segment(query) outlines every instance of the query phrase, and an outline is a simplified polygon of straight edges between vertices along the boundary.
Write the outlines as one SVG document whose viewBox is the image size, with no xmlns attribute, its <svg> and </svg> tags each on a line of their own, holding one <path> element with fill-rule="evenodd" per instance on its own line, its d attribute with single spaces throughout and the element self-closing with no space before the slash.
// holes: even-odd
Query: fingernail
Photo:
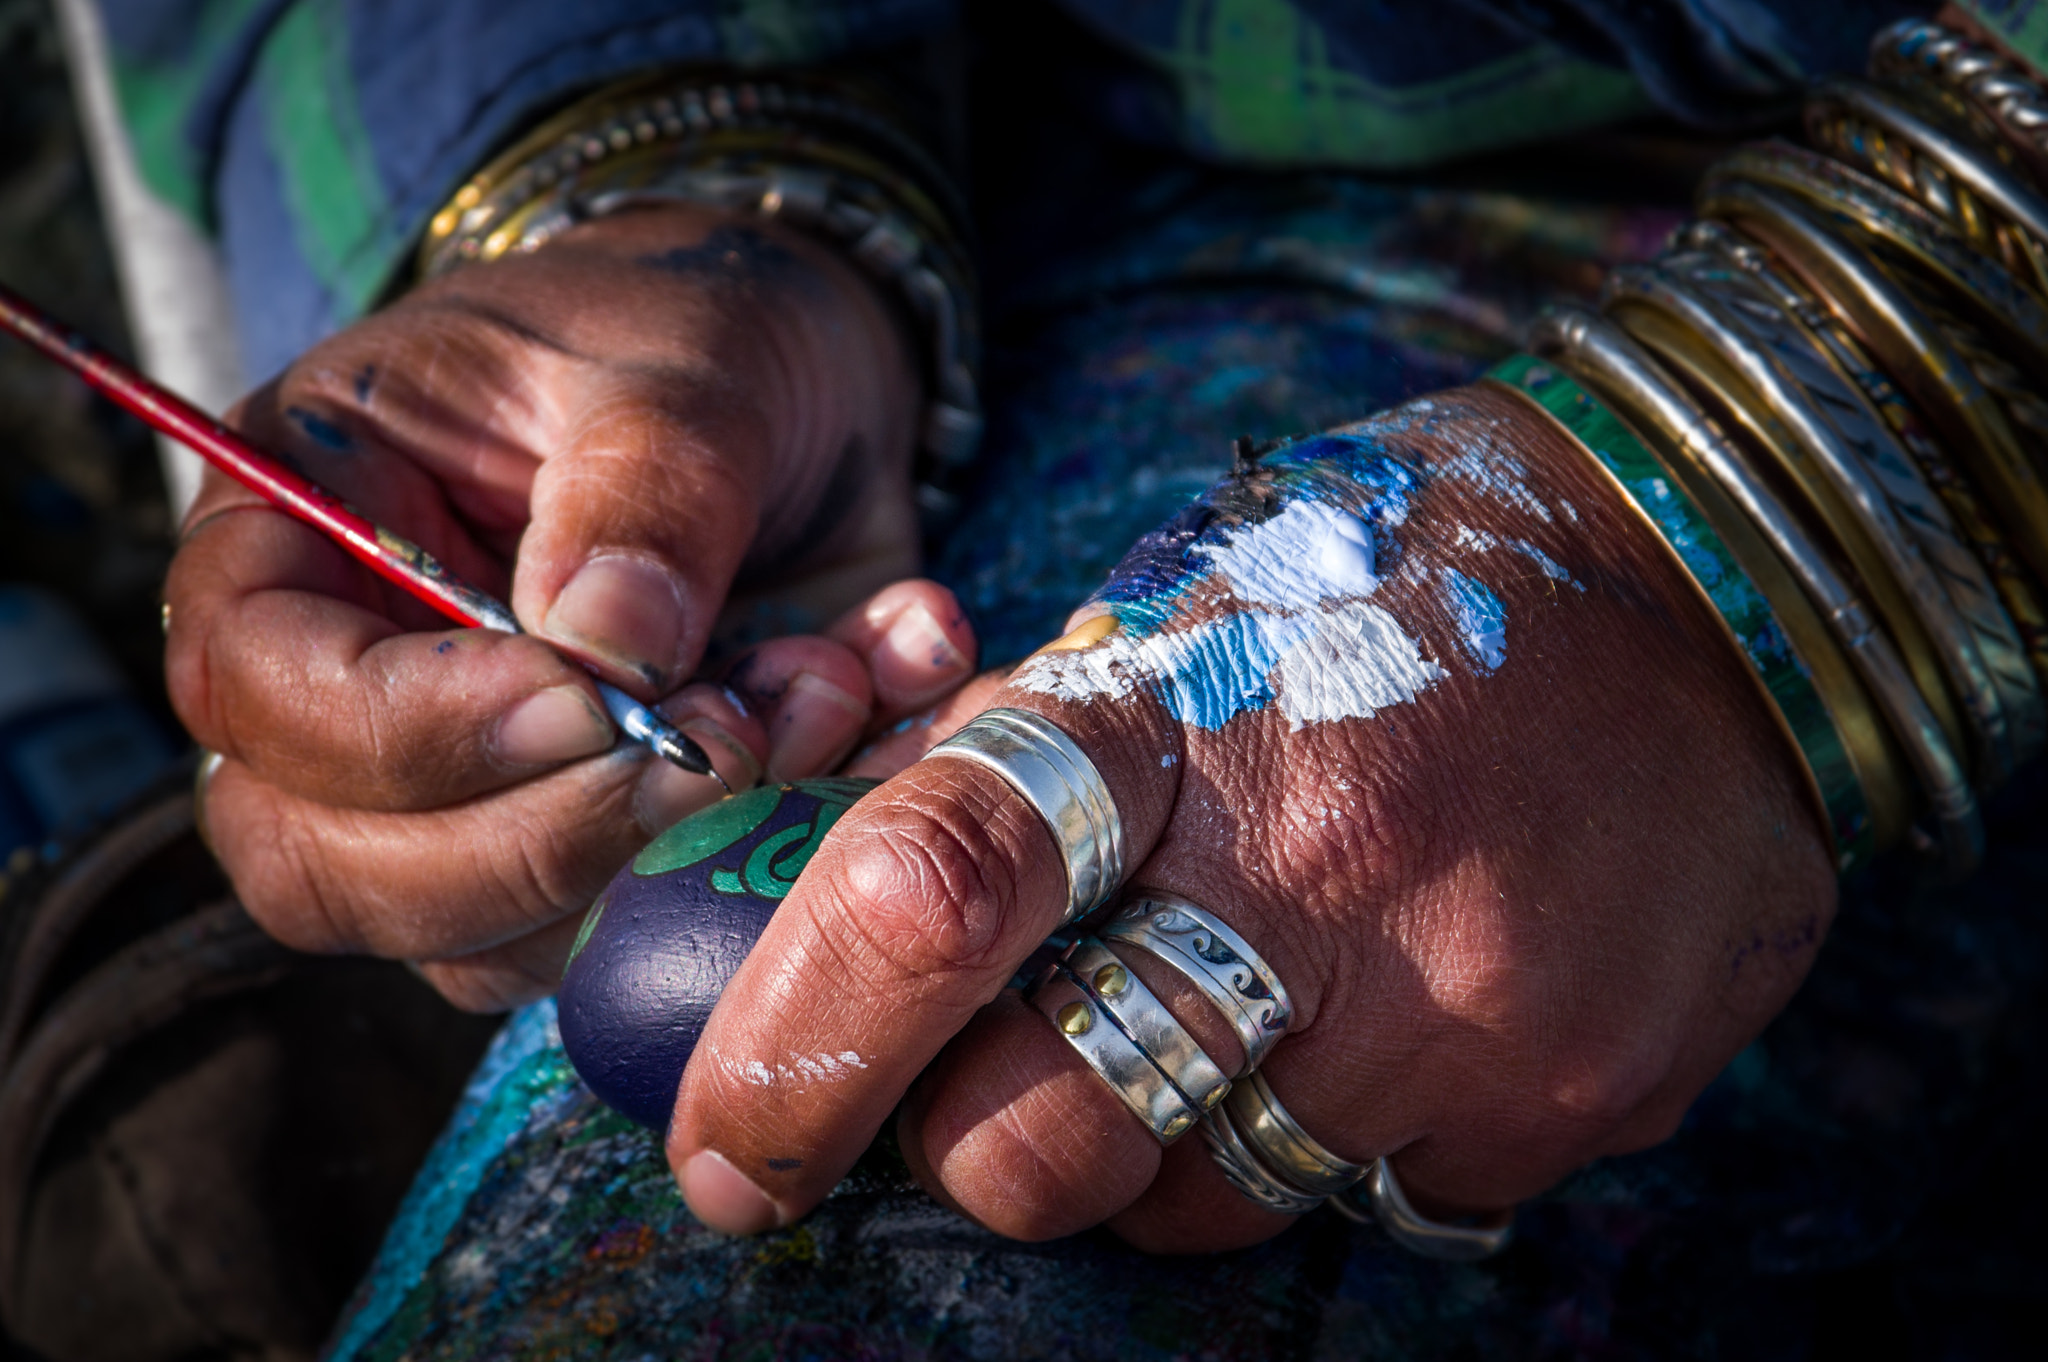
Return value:
<svg viewBox="0 0 2048 1362">
<path fill-rule="evenodd" d="M 752 1235 L 778 1226 L 782 1218 L 769 1196 L 716 1151 L 706 1149 L 690 1157 L 683 1166 L 678 1183 L 691 1211 L 708 1227 L 731 1235 Z"/>
<path fill-rule="evenodd" d="M 829 771 L 856 744 L 872 712 L 867 705 L 838 686 L 808 672 L 800 672 L 791 680 L 772 727 L 766 774 L 771 781 L 780 781 Z"/>
<path fill-rule="evenodd" d="M 927 606 L 916 601 L 901 613 L 888 629 L 884 640 L 886 647 L 900 659 L 936 671 L 964 670 L 968 665 L 968 659 L 954 644 Z"/>
<path fill-rule="evenodd" d="M 750 750 L 714 721 L 695 715 L 679 724 L 680 730 L 696 739 L 726 783 L 723 788 L 710 777 L 693 774 L 661 760 L 649 763 L 634 792 L 634 816 L 648 836 L 658 835 L 680 820 L 722 799 L 729 789 L 736 794 L 760 783 L 761 765 Z"/>
<path fill-rule="evenodd" d="M 679 724 L 681 731 L 697 740 L 704 749 L 727 786 L 734 792 L 752 788 L 760 783 L 763 773 L 762 765 L 749 748 L 714 720 L 697 714 Z"/>
<path fill-rule="evenodd" d="M 559 594 L 545 616 L 543 628 L 549 636 L 641 677 L 651 686 L 664 689 L 679 666 L 685 612 L 683 588 L 671 573 L 652 563 L 620 554 L 594 558 L 581 567 Z"/>
<path fill-rule="evenodd" d="M 915 707 L 937 697 L 956 684 L 971 669 L 970 659 L 955 645 L 929 609 L 920 601 L 905 608 L 889 626 L 871 660 L 877 691 L 898 707 Z"/>
<path fill-rule="evenodd" d="M 616 737 L 609 719 L 596 708 L 581 689 L 570 684 L 540 690 L 517 703 L 499 720 L 492 744 L 499 759 L 514 765 L 551 764 L 585 757 L 610 749 Z"/>
</svg>

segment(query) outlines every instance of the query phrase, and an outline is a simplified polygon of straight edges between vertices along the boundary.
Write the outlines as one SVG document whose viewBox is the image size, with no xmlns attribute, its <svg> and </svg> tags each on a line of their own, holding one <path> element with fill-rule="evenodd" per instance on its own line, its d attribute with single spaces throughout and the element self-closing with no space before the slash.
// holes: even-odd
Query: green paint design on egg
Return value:
<svg viewBox="0 0 2048 1362">
<path fill-rule="evenodd" d="M 752 849 L 740 867 L 714 867 L 708 879 L 714 891 L 780 901 L 807 865 L 824 837 L 846 809 L 871 787 L 868 782 L 822 779 L 803 782 L 803 790 L 820 801 L 818 812 L 810 822 L 791 825 L 768 836 Z M 776 814 L 791 786 L 765 787 L 729 798 L 678 823 L 651 842 L 634 860 L 631 870 L 638 876 L 663 875 L 698 865 L 746 841 Z"/>
</svg>

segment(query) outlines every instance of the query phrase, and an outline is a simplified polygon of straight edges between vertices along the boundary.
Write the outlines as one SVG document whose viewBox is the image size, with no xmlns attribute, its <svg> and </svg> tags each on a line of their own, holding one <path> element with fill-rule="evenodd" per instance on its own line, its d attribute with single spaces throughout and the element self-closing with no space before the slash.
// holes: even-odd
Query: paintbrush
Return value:
<svg viewBox="0 0 2048 1362">
<path fill-rule="evenodd" d="M 0 325 L 67 369 L 154 429 L 184 445 L 241 484 L 330 537 L 356 559 L 459 624 L 517 634 L 525 632 L 507 606 L 456 577 L 425 550 L 373 523 L 332 493 L 295 472 L 195 406 L 56 322 L 5 286 L 0 286 Z M 623 733 L 687 772 L 709 776 L 725 785 L 701 747 L 648 706 L 599 678 L 596 685 L 608 711 Z"/>
</svg>

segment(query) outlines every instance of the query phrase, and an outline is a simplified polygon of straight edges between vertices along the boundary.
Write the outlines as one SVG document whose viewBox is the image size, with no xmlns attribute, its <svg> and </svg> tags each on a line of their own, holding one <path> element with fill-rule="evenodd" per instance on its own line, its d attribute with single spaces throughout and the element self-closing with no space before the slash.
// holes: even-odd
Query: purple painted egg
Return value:
<svg viewBox="0 0 2048 1362">
<path fill-rule="evenodd" d="M 831 827 L 876 782 L 825 777 L 747 791 L 685 818 L 650 842 L 599 896 L 582 925 L 557 996 L 563 1047 L 579 1075 L 600 1099 L 641 1125 L 665 1131 L 683 1069 L 721 992 Z"/>
</svg>

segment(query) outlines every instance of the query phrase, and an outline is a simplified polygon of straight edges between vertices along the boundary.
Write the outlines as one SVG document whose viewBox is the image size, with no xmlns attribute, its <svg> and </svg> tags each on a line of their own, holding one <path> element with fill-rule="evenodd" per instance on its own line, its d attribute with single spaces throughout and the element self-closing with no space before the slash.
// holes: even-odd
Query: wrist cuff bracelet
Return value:
<svg viewBox="0 0 2048 1362">
<path fill-rule="evenodd" d="M 920 432 L 916 471 L 919 504 L 928 529 L 949 520 L 980 440 L 984 420 L 978 393 L 979 327 L 974 275 L 962 242 L 965 210 L 947 177 L 919 144 L 876 107 L 880 100 L 854 84 L 779 77 L 774 81 L 731 81 L 669 74 L 624 81 L 586 98 L 534 130 L 472 177 L 434 219 L 418 253 L 418 275 L 430 279 L 462 265 L 533 250 L 576 224 L 653 202 L 685 202 L 777 219 L 821 237 L 839 249 L 901 304 L 923 340 L 928 401 Z"/>
</svg>

